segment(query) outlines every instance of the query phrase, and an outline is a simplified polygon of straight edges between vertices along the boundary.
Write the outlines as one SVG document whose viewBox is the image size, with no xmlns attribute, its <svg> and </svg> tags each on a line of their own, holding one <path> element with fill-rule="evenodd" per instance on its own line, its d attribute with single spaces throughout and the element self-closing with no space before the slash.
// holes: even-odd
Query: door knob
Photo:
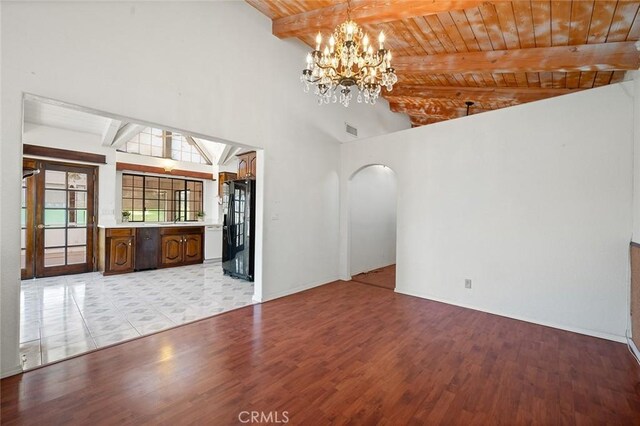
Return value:
<svg viewBox="0 0 640 426">
<path fill-rule="evenodd" d="M 42 224 L 38 224 L 37 227 L 39 229 L 44 229 L 45 226 Z"/>
</svg>

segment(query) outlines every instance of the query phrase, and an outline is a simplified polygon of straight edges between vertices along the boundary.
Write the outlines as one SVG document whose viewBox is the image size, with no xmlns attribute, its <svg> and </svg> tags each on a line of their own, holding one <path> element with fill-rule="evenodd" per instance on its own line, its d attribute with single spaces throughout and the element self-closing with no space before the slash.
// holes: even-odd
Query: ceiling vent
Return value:
<svg viewBox="0 0 640 426">
<path fill-rule="evenodd" d="M 357 137 L 358 135 L 358 129 L 353 126 L 347 123 L 345 123 L 346 127 L 346 132 L 351 135 Z"/>
</svg>

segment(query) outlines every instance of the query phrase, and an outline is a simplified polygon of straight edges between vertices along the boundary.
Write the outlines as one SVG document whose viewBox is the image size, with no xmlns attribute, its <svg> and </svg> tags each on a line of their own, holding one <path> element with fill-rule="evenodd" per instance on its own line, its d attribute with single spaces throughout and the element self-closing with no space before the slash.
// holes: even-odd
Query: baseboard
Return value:
<svg viewBox="0 0 640 426">
<path fill-rule="evenodd" d="M 630 337 L 627 341 L 629 346 L 635 355 L 638 360 L 640 360 L 640 351 L 633 340 Z"/>
<path fill-rule="evenodd" d="M 17 366 L 17 367 L 1 373 L 0 375 L 0 379 L 2 379 L 19 374 L 23 372 L 23 370 L 21 366 Z"/>
<path fill-rule="evenodd" d="M 263 293 L 262 301 L 260 302 L 265 302 L 287 296 L 300 292 L 324 285 L 339 280 L 338 278 L 332 278 L 334 279 L 323 280 L 319 282 L 316 282 L 299 286 L 289 289 L 265 295 Z"/>
<path fill-rule="evenodd" d="M 461 307 L 478 311 L 535 324 L 572 332 L 585 335 L 604 339 L 627 344 L 626 336 L 621 336 L 609 333 L 601 332 L 552 322 L 544 321 L 527 317 L 490 309 L 483 308 L 446 299 L 434 297 L 426 294 L 418 293 L 396 288 L 394 292 L 447 304 Z"/>
</svg>

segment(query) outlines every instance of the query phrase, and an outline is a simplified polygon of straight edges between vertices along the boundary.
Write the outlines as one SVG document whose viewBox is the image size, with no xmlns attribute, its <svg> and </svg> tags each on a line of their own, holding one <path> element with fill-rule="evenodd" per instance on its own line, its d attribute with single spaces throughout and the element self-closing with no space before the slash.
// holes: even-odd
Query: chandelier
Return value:
<svg viewBox="0 0 640 426">
<path fill-rule="evenodd" d="M 347 21 L 336 27 L 327 44 L 321 51 L 322 35 L 318 32 L 315 49 L 308 54 L 306 59 L 307 65 L 300 78 L 304 85 L 304 92 L 308 93 L 312 85 L 319 104 L 328 104 L 331 100 L 334 104 L 339 100 L 346 108 L 353 97 L 352 88 L 358 88 L 357 103 L 375 104 L 383 85 L 390 92 L 397 81 L 395 70 L 391 66 L 391 52 L 384 48 L 385 35 L 382 31 L 378 37 L 379 48 L 375 49 L 372 45 L 368 36 L 350 17 L 350 7 L 348 4 L 347 15 Z"/>
</svg>

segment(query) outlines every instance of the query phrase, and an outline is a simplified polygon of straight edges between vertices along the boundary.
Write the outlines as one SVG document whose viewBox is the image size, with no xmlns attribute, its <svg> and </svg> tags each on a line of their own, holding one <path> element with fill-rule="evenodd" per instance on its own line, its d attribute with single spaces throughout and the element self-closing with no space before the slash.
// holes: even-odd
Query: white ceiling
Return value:
<svg viewBox="0 0 640 426">
<path fill-rule="evenodd" d="M 72 109 L 57 105 L 30 100 L 25 100 L 24 105 L 24 121 L 33 124 L 59 128 L 98 135 L 102 135 L 111 119 L 97 115 Z"/>
</svg>

